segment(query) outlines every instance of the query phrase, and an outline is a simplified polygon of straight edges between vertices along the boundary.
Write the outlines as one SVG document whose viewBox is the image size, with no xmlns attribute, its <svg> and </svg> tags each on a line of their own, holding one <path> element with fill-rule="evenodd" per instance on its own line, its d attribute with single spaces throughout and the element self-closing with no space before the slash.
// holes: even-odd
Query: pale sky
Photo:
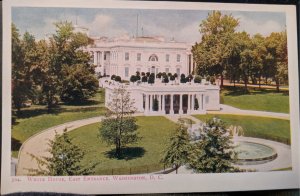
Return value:
<svg viewBox="0 0 300 196">
<path fill-rule="evenodd" d="M 132 36 L 136 35 L 137 23 L 137 14 L 139 17 L 139 35 L 150 36 L 163 36 L 168 40 L 173 38 L 178 41 L 193 43 L 200 40 L 199 25 L 203 19 L 205 19 L 210 11 L 200 10 L 167 10 L 123 9 L 93 8 L 41 8 L 15 7 L 12 10 L 12 22 L 15 23 L 21 34 L 27 31 L 34 35 L 38 39 L 43 39 L 47 35 L 54 33 L 55 29 L 53 23 L 66 20 L 75 23 L 77 17 L 77 25 L 88 28 L 91 36 L 106 36 L 110 37 L 121 36 L 125 34 Z M 284 31 L 286 23 L 285 14 L 280 12 L 267 12 L 225 11 L 224 14 L 231 14 L 241 22 L 237 30 L 240 31 L 245 31 L 252 35 L 259 33 L 266 36 L 273 32 Z"/>
</svg>

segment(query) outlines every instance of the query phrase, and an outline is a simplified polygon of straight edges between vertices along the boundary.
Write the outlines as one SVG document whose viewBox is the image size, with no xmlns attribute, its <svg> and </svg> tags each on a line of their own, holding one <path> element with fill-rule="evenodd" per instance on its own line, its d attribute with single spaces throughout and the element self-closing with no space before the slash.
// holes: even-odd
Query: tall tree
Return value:
<svg viewBox="0 0 300 196">
<path fill-rule="evenodd" d="M 19 31 L 13 23 L 12 26 L 12 97 L 13 105 L 20 113 L 20 110 L 25 101 L 31 98 L 33 93 L 32 86 L 33 84 L 31 76 L 31 62 L 35 61 L 36 56 L 35 51 L 35 40 L 33 36 L 27 32 L 24 35 L 22 40 L 20 37 Z"/>
<path fill-rule="evenodd" d="M 232 42 L 234 35 L 235 30 L 239 23 L 238 19 L 236 19 L 231 15 L 224 15 L 219 11 L 214 11 L 209 13 L 207 18 L 201 22 L 200 27 L 200 33 L 202 34 L 202 38 L 201 43 L 195 45 L 192 50 L 195 62 L 196 62 L 198 74 L 203 76 L 203 72 L 209 75 L 221 75 L 221 86 L 223 86 L 223 79 L 226 68 L 228 64 L 228 61 L 231 56 L 233 47 Z"/>
<path fill-rule="evenodd" d="M 162 159 L 161 162 L 167 165 L 175 165 L 176 173 L 177 175 L 178 171 L 178 168 L 183 165 L 187 163 L 188 163 L 188 159 L 191 152 L 192 147 L 191 149 L 190 139 L 187 131 L 187 127 L 184 126 L 183 122 L 179 122 L 176 129 L 174 134 L 170 137 L 169 142 L 166 148 Z"/>
<path fill-rule="evenodd" d="M 277 33 L 271 33 L 266 39 L 266 46 L 267 50 L 266 63 L 269 69 L 268 69 L 270 74 L 273 78 L 273 79 L 276 83 L 276 88 L 279 93 L 279 90 L 280 82 L 286 82 L 287 84 L 288 78 L 288 66 L 287 45 L 287 38 L 286 31 L 283 32 Z"/>
<path fill-rule="evenodd" d="M 205 126 L 200 130 L 200 140 L 195 143 L 193 147 L 193 152 L 190 158 L 189 165 L 195 172 L 202 173 L 216 173 L 231 172 L 238 171 L 238 168 L 236 168 L 232 165 L 236 159 L 235 153 L 233 150 L 234 146 L 230 135 L 226 129 L 224 123 L 219 119 L 214 118 L 207 121 Z"/>
<path fill-rule="evenodd" d="M 135 112 L 134 101 L 130 97 L 130 95 L 125 86 L 121 85 L 120 87 L 114 89 L 111 96 L 112 98 L 108 105 L 109 110 L 107 118 L 103 120 L 99 129 L 99 134 L 101 138 L 105 142 L 110 145 L 115 145 L 115 153 L 117 157 L 122 157 L 122 148 L 129 144 L 137 142 L 140 138 L 137 131 L 138 126 L 137 126 L 135 118 L 130 115 Z"/>
<path fill-rule="evenodd" d="M 58 176 L 86 175 L 90 175 L 94 173 L 94 169 L 97 164 L 91 165 L 83 165 L 81 162 L 85 154 L 77 145 L 73 144 L 72 139 L 68 135 L 65 129 L 62 135 L 56 134 L 54 140 L 49 140 L 49 153 L 52 155 L 48 157 L 37 157 L 33 156 L 33 158 L 37 160 L 39 165 L 39 169 L 31 169 L 29 170 L 32 175 Z"/>
</svg>

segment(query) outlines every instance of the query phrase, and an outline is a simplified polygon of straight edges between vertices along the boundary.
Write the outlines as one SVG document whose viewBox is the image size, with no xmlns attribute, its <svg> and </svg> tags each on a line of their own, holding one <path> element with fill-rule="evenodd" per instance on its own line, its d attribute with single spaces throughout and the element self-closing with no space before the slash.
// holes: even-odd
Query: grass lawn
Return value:
<svg viewBox="0 0 300 196">
<path fill-rule="evenodd" d="M 100 123 L 88 125 L 69 132 L 70 137 L 73 138 L 73 142 L 86 151 L 86 155 L 83 161 L 84 165 L 91 163 L 99 163 L 95 170 L 95 175 L 125 174 L 136 173 L 145 173 L 158 170 L 163 169 L 163 165 L 159 163 L 164 148 L 167 141 L 175 127 L 175 123 L 163 117 L 157 117 L 137 117 L 138 130 L 140 135 L 142 138 L 138 143 L 128 146 L 126 153 L 126 158 L 120 159 L 110 158 L 110 154 L 114 151 L 114 146 L 107 146 L 98 136 Z M 157 123 L 157 122 L 159 122 L 159 127 Z"/>
<path fill-rule="evenodd" d="M 235 107 L 242 109 L 252 110 L 265 111 L 285 113 L 289 113 L 289 98 L 288 91 L 283 91 L 285 92 L 278 93 L 274 90 L 269 90 L 265 89 L 257 90 L 259 89 L 254 90 L 253 88 L 249 90 L 249 93 L 245 94 L 243 90 L 243 88 L 236 87 L 236 88 L 231 87 L 227 87 L 221 91 L 221 103 L 222 103 Z"/>
<path fill-rule="evenodd" d="M 212 115 L 193 115 L 197 118 L 205 122 L 208 119 L 213 117 L 217 117 L 223 120 L 228 126 L 231 125 L 239 125 L 243 127 L 244 131 L 244 136 L 263 138 L 281 142 L 283 143 L 290 144 L 290 121 L 288 120 L 276 119 L 272 118 L 258 117 L 249 116 L 227 115 L 214 115 L 210 114 Z"/>
<path fill-rule="evenodd" d="M 86 104 L 80 105 L 59 105 L 59 107 L 55 109 L 51 113 L 47 113 L 47 110 L 45 106 L 36 105 L 30 106 L 32 107 L 22 109 L 22 114 L 18 118 L 15 125 L 13 125 L 12 130 L 12 156 L 17 158 L 19 149 L 24 141 L 33 135 L 45 129 L 61 124 L 68 122 L 97 116 L 105 114 L 104 101 L 104 90 L 100 90 L 95 97 L 91 98 Z"/>
</svg>

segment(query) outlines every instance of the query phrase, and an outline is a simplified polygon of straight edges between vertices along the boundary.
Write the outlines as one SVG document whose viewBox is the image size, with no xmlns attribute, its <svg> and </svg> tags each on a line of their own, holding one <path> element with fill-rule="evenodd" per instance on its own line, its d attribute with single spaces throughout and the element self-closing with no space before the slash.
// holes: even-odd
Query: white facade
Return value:
<svg viewBox="0 0 300 196">
<path fill-rule="evenodd" d="M 127 85 L 127 89 L 130 93 L 131 99 L 135 101 L 134 105 L 138 112 L 144 113 L 146 115 L 159 115 L 178 114 L 182 115 L 187 114 L 205 114 L 209 110 L 220 110 L 219 94 L 220 90 L 219 86 L 215 85 L 207 84 L 197 84 L 192 82 L 183 84 L 178 83 L 176 84 L 164 84 L 156 81 L 156 83 L 152 85 L 146 83 L 144 84 L 133 84 Z M 113 94 L 113 90 L 119 86 L 117 85 L 124 85 L 119 83 L 106 80 L 103 84 L 106 90 L 105 95 L 105 104 L 108 108 L 108 104 L 112 98 Z M 154 102 L 156 102 L 156 106 L 154 106 Z"/>
<path fill-rule="evenodd" d="M 97 66 L 95 70 L 103 75 L 117 75 L 128 81 L 131 75 L 135 75 L 137 71 L 142 72 L 148 72 L 156 74 L 160 72 L 172 73 L 172 74 L 176 73 L 179 75 L 183 73 L 186 75 L 193 71 L 193 66 L 191 50 L 191 46 L 185 43 L 172 41 L 166 41 L 161 37 L 144 37 L 130 38 L 126 36 L 116 39 L 109 39 L 105 37 L 94 39 L 94 45 L 87 48 L 87 49 L 91 54 L 93 58 L 93 64 Z"/>
</svg>

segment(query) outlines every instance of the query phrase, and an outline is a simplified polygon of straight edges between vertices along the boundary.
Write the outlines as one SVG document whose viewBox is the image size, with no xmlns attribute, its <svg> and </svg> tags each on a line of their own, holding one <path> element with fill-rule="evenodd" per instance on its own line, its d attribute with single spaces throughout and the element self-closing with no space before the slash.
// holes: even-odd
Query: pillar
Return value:
<svg viewBox="0 0 300 196">
<path fill-rule="evenodd" d="M 183 95 L 181 94 L 179 94 L 179 100 L 180 98 L 179 105 L 179 112 L 177 113 L 182 114 L 183 114 L 183 109 L 182 111 L 183 106 L 182 108 L 183 100 Z"/>
<path fill-rule="evenodd" d="M 191 105 L 190 102 L 191 104 L 190 99 L 191 99 L 190 96 L 191 98 L 190 94 L 186 94 L 188 95 L 187 104 L 187 114 L 190 114 L 190 107 Z"/>
<path fill-rule="evenodd" d="M 161 112 L 161 104 L 162 106 L 161 97 L 163 96 L 159 95 L 158 96 L 158 111 Z"/>
<path fill-rule="evenodd" d="M 151 93 L 150 98 L 150 110 L 152 113 L 153 109 L 153 95 Z"/>
<path fill-rule="evenodd" d="M 170 114 L 174 114 L 173 105 L 173 94 L 171 94 L 170 97 Z"/>
<path fill-rule="evenodd" d="M 93 53 L 93 60 L 94 60 L 93 64 L 96 65 L 97 65 L 97 52 L 95 50 Z"/>
<path fill-rule="evenodd" d="M 165 95 L 162 95 L 162 110 L 163 114 L 167 113 L 165 111 Z"/>
<path fill-rule="evenodd" d="M 145 112 L 143 113 L 148 114 L 149 112 L 149 96 L 147 93 L 145 96 Z"/>
</svg>

